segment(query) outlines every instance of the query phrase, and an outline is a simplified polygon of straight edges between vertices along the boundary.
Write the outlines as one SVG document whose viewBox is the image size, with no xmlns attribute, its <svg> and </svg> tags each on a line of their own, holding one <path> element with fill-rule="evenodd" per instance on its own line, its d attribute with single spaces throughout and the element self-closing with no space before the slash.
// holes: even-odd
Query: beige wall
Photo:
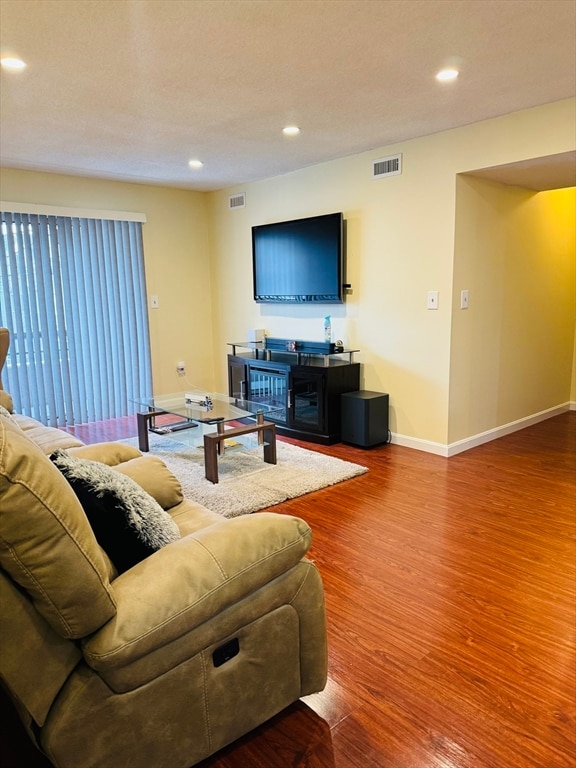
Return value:
<svg viewBox="0 0 576 768">
<path fill-rule="evenodd" d="M 469 177 L 460 177 L 457 182 L 457 204 L 450 388 L 449 444 L 564 404 L 570 400 L 574 350 L 574 330 L 576 318 L 576 267 L 575 232 L 576 192 L 575 188 L 537 193 Z M 469 290 L 470 304 L 467 310 L 460 309 L 460 291 Z"/>
<path fill-rule="evenodd" d="M 570 398 L 571 404 L 572 409 L 576 409 L 576 330 L 575 328 L 574 341 L 573 357 L 572 372 L 572 378 Z"/>
<path fill-rule="evenodd" d="M 212 390 L 226 390 L 226 342 L 243 341 L 249 328 L 264 328 L 273 335 L 307 339 L 322 339 L 324 314 L 331 314 L 334 339 L 342 338 L 348 347 L 361 349 L 362 387 L 391 393 L 391 427 L 399 443 L 442 452 L 455 435 L 470 436 L 480 423 L 488 429 L 498 426 L 505 411 L 493 408 L 488 418 L 474 416 L 468 424 L 463 424 L 462 405 L 451 382 L 453 303 L 453 283 L 465 253 L 455 241 L 458 173 L 573 150 L 575 146 L 575 100 L 568 100 L 304 169 L 291 174 L 209 194 L 142 185 L 4 169 L 0 178 L 2 200 L 145 212 L 144 239 L 148 293 L 160 296 L 160 309 L 150 311 L 154 383 L 158 393 L 195 386 Z M 343 210 L 348 224 L 348 280 L 354 288 L 345 305 L 283 308 L 255 304 L 251 297 L 251 226 L 272 221 Z M 403 152 L 403 175 L 373 181 L 372 161 L 395 152 Z M 228 195 L 244 190 L 247 208 L 228 211 Z M 439 310 L 426 310 L 426 291 L 439 290 Z M 511 385 L 505 392 L 507 414 L 522 395 Z M 179 379 L 174 372 L 177 360 L 187 361 L 187 379 Z M 539 404 L 535 401 L 522 400 L 520 419 Z M 460 370 L 452 375 L 461 378 L 470 374 Z M 486 342 L 482 335 L 478 340 L 480 351 Z"/>
<path fill-rule="evenodd" d="M 334 338 L 342 338 L 347 346 L 360 349 L 357 359 L 363 363 L 363 388 L 390 392 L 391 428 L 401 443 L 439 452 L 450 442 L 449 409 L 454 262 L 462 257 L 455 251 L 456 209 L 456 178 L 461 172 L 574 150 L 576 134 L 574 100 L 568 100 L 316 166 L 286 175 L 211 194 L 211 215 L 213 283 L 219 309 L 214 328 L 217 386 L 226 386 L 225 358 L 220 354 L 227 341 L 241 341 L 248 328 L 265 328 L 272 336 L 321 339 L 323 314 L 331 313 Z M 342 210 L 348 223 L 348 282 L 352 282 L 353 292 L 343 307 L 286 307 L 255 304 L 251 299 L 251 225 Z M 373 160 L 398 152 L 403 152 L 403 175 L 374 181 L 370 176 Z M 246 192 L 246 208 L 228 211 L 228 195 L 241 191 Z M 427 290 L 439 290 L 439 310 L 426 310 Z M 498 427 L 504 412 L 494 411 L 486 428 Z M 524 400 L 520 416 L 528 416 L 531 405 Z"/>
<path fill-rule="evenodd" d="M 7 201 L 145 213 L 148 220 L 143 229 L 147 292 L 159 296 L 159 308 L 149 310 L 154 388 L 158 394 L 184 389 L 193 384 L 211 391 L 214 387 L 211 292 L 206 194 L 168 188 L 2 168 L 0 175 L 0 199 Z M 176 376 L 176 362 L 182 360 L 187 363 L 187 379 Z"/>
</svg>

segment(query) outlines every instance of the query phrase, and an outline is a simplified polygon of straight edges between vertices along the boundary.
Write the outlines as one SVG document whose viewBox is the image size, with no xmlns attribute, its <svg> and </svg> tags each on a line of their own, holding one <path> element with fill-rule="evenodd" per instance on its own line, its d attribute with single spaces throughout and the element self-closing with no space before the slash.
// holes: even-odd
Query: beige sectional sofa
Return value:
<svg viewBox="0 0 576 768">
<path fill-rule="evenodd" d="M 8 328 L 0 327 L 0 406 L 8 410 L 17 423 L 38 446 L 47 454 L 59 448 L 64 449 L 82 446 L 82 442 L 70 434 L 58 429 L 44 425 L 30 417 L 14 413 L 12 396 L 4 389 L 1 376 L 8 352 L 10 341 L 10 334 Z"/>
<path fill-rule="evenodd" d="M 283 514 L 258 513 L 228 520 L 183 497 L 180 484 L 159 459 L 117 442 L 85 446 L 70 436 L 10 413 L 9 396 L 3 391 L 0 413 L 0 619 L 1 623 L 0 676 L 29 733 L 54 766 L 66 768 L 188 768 L 261 723 L 302 696 L 322 689 L 326 683 L 327 659 L 323 589 L 317 568 L 305 557 L 311 542 L 311 532 L 305 521 Z M 83 466 L 94 460 L 142 491 L 177 527 L 177 537 L 122 573 L 97 539 L 72 484 L 49 457 L 57 447 Z"/>
</svg>

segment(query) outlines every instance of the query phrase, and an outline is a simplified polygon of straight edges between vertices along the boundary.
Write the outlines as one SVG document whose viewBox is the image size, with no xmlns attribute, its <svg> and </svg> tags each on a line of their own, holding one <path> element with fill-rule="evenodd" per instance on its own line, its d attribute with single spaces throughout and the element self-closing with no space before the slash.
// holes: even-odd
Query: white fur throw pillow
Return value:
<svg viewBox="0 0 576 768">
<path fill-rule="evenodd" d="M 154 498 L 144 491 L 135 481 L 112 468 L 99 462 L 74 457 L 62 450 L 57 450 L 49 457 L 69 482 L 80 501 L 100 545 L 107 553 L 120 574 L 165 545 L 180 539 L 179 528 L 171 517 Z"/>
</svg>

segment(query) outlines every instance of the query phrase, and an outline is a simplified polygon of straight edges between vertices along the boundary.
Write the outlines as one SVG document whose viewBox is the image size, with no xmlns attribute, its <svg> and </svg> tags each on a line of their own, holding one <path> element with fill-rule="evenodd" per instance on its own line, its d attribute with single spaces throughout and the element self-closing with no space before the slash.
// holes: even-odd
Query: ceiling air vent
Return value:
<svg viewBox="0 0 576 768">
<path fill-rule="evenodd" d="M 240 208 L 245 208 L 246 204 L 245 193 L 239 193 L 229 197 L 229 209 L 234 210 Z"/>
<path fill-rule="evenodd" d="M 402 154 L 399 154 L 382 158 L 381 158 L 373 162 L 373 178 L 379 178 L 400 175 L 402 172 Z"/>
</svg>

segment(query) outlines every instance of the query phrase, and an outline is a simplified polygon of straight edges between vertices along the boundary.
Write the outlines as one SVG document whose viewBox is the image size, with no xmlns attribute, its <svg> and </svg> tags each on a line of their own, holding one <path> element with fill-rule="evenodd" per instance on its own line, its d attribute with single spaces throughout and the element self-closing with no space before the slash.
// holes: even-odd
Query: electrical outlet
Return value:
<svg viewBox="0 0 576 768">
<path fill-rule="evenodd" d="M 438 291 L 428 291 L 427 302 L 427 308 L 430 310 L 434 310 L 438 309 Z"/>
</svg>

